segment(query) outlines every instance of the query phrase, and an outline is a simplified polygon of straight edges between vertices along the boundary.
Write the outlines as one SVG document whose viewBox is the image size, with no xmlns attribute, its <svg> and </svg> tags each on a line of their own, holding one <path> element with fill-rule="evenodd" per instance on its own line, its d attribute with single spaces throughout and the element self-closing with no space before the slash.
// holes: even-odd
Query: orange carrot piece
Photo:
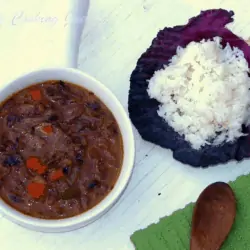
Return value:
<svg viewBox="0 0 250 250">
<path fill-rule="evenodd" d="M 45 133 L 50 134 L 53 132 L 53 129 L 51 125 L 46 125 L 48 126 L 44 126 L 42 129 Z"/>
<path fill-rule="evenodd" d="M 53 171 L 50 175 L 50 179 L 51 181 L 55 181 L 58 180 L 64 176 L 62 169 L 57 170 Z"/>
<path fill-rule="evenodd" d="M 27 168 L 31 169 L 35 171 L 39 174 L 43 174 L 46 171 L 47 167 L 47 166 L 42 165 L 37 157 L 29 157 L 31 158 L 27 159 L 26 164 Z"/>
<path fill-rule="evenodd" d="M 41 100 L 42 95 L 41 97 L 41 91 L 39 90 L 30 90 L 30 94 L 33 100 L 37 101 Z"/>
<path fill-rule="evenodd" d="M 34 198 L 40 198 L 43 194 L 44 196 L 45 184 L 41 183 L 38 183 L 32 182 L 28 184 L 27 188 L 29 195 L 33 197 Z"/>
</svg>

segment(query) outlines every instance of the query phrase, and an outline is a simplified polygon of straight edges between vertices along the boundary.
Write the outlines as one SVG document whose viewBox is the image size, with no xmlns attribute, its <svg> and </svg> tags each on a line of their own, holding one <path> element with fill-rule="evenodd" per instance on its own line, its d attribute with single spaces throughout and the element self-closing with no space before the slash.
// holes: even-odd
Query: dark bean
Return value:
<svg viewBox="0 0 250 250">
<path fill-rule="evenodd" d="M 93 110 L 95 111 L 99 111 L 101 109 L 101 105 L 97 102 L 92 102 L 94 103 L 87 103 L 87 107 L 88 107 Z"/>
<path fill-rule="evenodd" d="M 58 86 L 59 90 L 60 91 L 65 94 L 67 93 L 64 91 L 69 91 L 70 90 L 68 85 L 65 85 L 67 84 L 63 81 L 59 81 L 59 82 Z M 67 101 L 69 100 L 65 100 L 65 103 L 69 102 Z M 68 95 L 64 96 L 67 97 L 67 96 Z"/>
<path fill-rule="evenodd" d="M 58 116 L 57 115 L 53 115 L 49 117 L 48 120 L 50 122 L 57 121 L 58 120 Z"/>
<path fill-rule="evenodd" d="M 59 82 L 60 87 L 65 88 L 65 82 L 61 80 Z"/>
<path fill-rule="evenodd" d="M 83 157 L 81 153 L 77 153 L 75 158 L 77 162 L 83 163 L 84 162 Z"/>
<path fill-rule="evenodd" d="M 12 195 L 8 195 L 9 200 L 13 202 L 18 203 L 22 202 L 22 198 L 18 196 L 14 195 L 10 194 Z"/>
<path fill-rule="evenodd" d="M 92 189 L 96 187 L 98 184 L 98 182 L 94 180 L 94 181 L 91 182 L 88 186 L 88 188 Z"/>
<path fill-rule="evenodd" d="M 9 167 L 16 166 L 20 164 L 20 161 L 19 156 L 15 155 L 13 156 L 9 156 L 4 160 L 3 165 L 7 167 Z"/>
<path fill-rule="evenodd" d="M 35 126 L 31 127 L 31 133 L 34 134 L 35 132 L 35 127 L 33 127 Z"/>
<path fill-rule="evenodd" d="M 8 115 L 7 118 L 7 125 L 8 127 L 12 127 L 16 122 L 20 122 L 21 118 L 19 116 L 13 115 Z"/>
<path fill-rule="evenodd" d="M 69 167 L 64 167 L 63 169 L 63 173 L 66 175 L 70 174 L 69 173 Z"/>
</svg>

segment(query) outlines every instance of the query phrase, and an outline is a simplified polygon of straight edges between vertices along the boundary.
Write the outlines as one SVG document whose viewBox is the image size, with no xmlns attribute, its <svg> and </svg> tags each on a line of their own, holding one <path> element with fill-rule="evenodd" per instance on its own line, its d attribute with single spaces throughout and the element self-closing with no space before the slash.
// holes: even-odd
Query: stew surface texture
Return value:
<svg viewBox="0 0 250 250">
<path fill-rule="evenodd" d="M 55 80 L 37 84 L 22 90 L 11 97 L 0 106 L 0 196 L 8 204 L 22 213 L 35 217 L 45 219 L 61 219 L 78 215 L 90 209 L 99 203 L 113 188 L 119 176 L 123 160 L 123 143 L 119 127 L 113 115 L 97 96 L 85 89 L 69 83 Z"/>
</svg>

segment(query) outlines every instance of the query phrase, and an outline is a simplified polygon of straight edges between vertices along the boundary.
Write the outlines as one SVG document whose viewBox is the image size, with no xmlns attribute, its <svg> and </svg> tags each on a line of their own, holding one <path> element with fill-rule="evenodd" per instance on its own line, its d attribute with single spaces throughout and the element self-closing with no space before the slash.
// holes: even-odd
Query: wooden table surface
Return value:
<svg viewBox="0 0 250 250">
<path fill-rule="evenodd" d="M 70 250 L 74 249 L 85 250 L 134 250 L 129 238 L 135 230 L 143 228 L 178 209 L 183 207 L 188 203 L 195 200 L 202 189 L 211 182 L 219 180 L 226 181 L 235 179 L 239 175 L 250 172 L 249 160 L 239 164 L 233 162 L 226 165 L 204 170 L 196 169 L 180 164 L 173 159 L 170 151 L 162 149 L 141 139 L 134 129 L 136 141 L 136 159 L 134 173 L 128 188 L 115 207 L 99 220 L 85 228 L 64 234 L 46 234 L 29 231 L 9 222 L 4 217 L 0 218 L 1 235 L 0 235 L 1 249 L 6 250 L 57 250 Z M 127 110 L 129 78 L 138 58 L 146 49 L 161 28 L 185 23 L 191 17 L 198 14 L 201 9 L 221 7 L 234 10 L 236 20 L 234 24 L 230 26 L 233 31 L 248 40 L 250 33 L 250 18 L 249 11 L 245 10 L 247 5 L 247 1 L 241 0 L 226 0 L 222 1 L 212 0 L 207 1 L 177 0 L 91 0 L 89 14 L 82 38 L 78 63 L 80 69 L 92 75 L 109 87 L 120 100 Z"/>
</svg>

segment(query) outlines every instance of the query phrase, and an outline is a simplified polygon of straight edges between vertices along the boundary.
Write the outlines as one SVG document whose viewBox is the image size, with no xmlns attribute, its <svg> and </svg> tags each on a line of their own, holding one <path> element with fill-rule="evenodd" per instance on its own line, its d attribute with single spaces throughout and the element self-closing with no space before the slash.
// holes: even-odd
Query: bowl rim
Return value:
<svg viewBox="0 0 250 250">
<path fill-rule="evenodd" d="M 112 108 L 108 107 L 115 117 L 119 125 L 122 123 L 126 124 L 126 137 L 130 144 L 125 153 L 125 144 L 124 147 L 124 158 L 120 174 L 113 189 L 108 194 L 104 199 L 91 209 L 78 215 L 72 217 L 60 219 L 42 219 L 23 214 L 9 205 L 0 197 L 0 213 L 1 213 L 11 220 L 19 224 L 30 227 L 53 229 L 61 229 L 80 224 L 88 224 L 92 221 L 98 218 L 109 210 L 118 200 L 125 190 L 133 172 L 135 155 L 135 141 L 131 122 L 124 108 L 116 96 L 112 93 L 110 89 L 92 76 L 77 69 L 73 68 L 53 67 L 55 68 L 43 68 L 24 74 L 9 82 L 1 88 L 1 92 L 5 89 L 10 88 L 17 82 L 22 81 L 35 75 L 57 72 L 63 72 L 63 74 L 75 75 L 90 82 L 100 89 L 104 95 L 108 96 L 115 107 L 116 105 L 119 110 L 121 120 L 117 119 L 117 112 L 115 115 Z M 121 131 L 123 142 L 124 143 L 124 138 L 125 134 Z M 79 86 L 85 86 L 74 82 L 73 83 Z M 127 163 L 125 167 L 125 157 L 127 157 Z M 102 96 L 98 95 L 97 96 L 102 101 Z M 16 90 L 11 92 L 12 94 L 18 91 Z M 6 99 L 0 101 L 5 101 L 8 97 L 4 98 Z M 32 85 L 27 84 L 27 86 L 31 86 Z M 38 82 L 34 82 L 35 85 Z"/>
</svg>

